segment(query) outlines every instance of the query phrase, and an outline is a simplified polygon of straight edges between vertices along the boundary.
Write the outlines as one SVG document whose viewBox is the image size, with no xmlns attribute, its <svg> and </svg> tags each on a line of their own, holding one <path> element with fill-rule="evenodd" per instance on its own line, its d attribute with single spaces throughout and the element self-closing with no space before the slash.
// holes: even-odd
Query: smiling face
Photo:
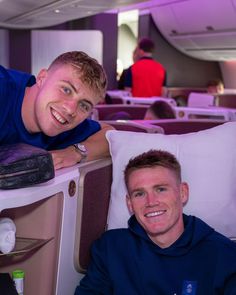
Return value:
<svg viewBox="0 0 236 295">
<path fill-rule="evenodd" d="M 145 230 L 150 238 L 158 245 L 163 248 L 165 248 L 174 243 L 183 232 L 184 228 L 182 213 L 183 204 L 188 200 L 188 187 L 186 183 L 180 183 L 174 172 L 167 168 L 160 166 L 155 166 L 150 168 L 143 168 L 132 171 L 129 176 L 128 181 L 128 189 L 127 204 L 130 211 L 135 214 L 137 220 Z"/>
<path fill-rule="evenodd" d="M 25 120 L 24 120 L 27 130 L 32 133 L 41 131 L 49 136 L 54 136 L 71 129 L 75 127 L 89 116 L 93 106 L 99 102 L 100 98 L 96 93 L 80 80 L 78 70 L 71 65 L 61 65 L 59 66 L 54 66 L 48 70 L 42 69 L 37 77 L 35 86 L 37 89 L 34 98 L 33 110 L 31 115 L 33 119 L 27 118 L 27 114 L 25 111 Z"/>
</svg>

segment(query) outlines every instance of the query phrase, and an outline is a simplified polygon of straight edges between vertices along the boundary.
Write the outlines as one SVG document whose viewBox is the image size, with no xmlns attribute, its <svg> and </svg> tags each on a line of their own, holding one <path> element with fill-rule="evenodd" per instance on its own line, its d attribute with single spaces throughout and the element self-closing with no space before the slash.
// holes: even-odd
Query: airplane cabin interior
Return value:
<svg viewBox="0 0 236 295">
<path fill-rule="evenodd" d="M 110 157 L 77 164 L 71 167 L 56 170 L 54 178 L 44 183 L 18 189 L 0 190 L 0 219 L 9 218 L 14 222 L 16 230 L 15 245 L 11 252 L 3 253 L 0 240 L 0 273 L 11 273 L 18 268 L 24 271 L 24 295 L 72 295 L 87 270 L 90 259 L 91 244 L 107 230 L 126 227 L 129 214 L 125 201 L 126 190 L 122 172 L 129 159 L 134 156 L 153 148 L 165 149 L 173 153 L 180 161 L 183 171 L 183 177 L 190 185 L 190 199 L 184 208 L 184 213 L 198 216 L 230 239 L 236 240 L 236 190 L 234 178 L 236 167 L 236 122 L 236 0 L 103 0 L 51 1 L 45 0 L 31 1 L 0 0 L 0 65 L 36 75 L 41 68 L 47 68 L 51 60 L 63 52 L 77 50 L 86 52 L 104 66 L 108 80 L 107 94 L 111 102 L 95 105 L 90 119 L 110 124 L 115 129 L 107 132 L 106 137 L 109 144 Z M 159 61 L 166 70 L 166 79 L 162 96 L 146 97 L 135 97 L 125 89 L 119 89 L 118 84 L 122 71 L 133 65 L 132 54 L 139 39 L 144 36 L 153 40 L 155 47 L 153 58 Z M 161 101 L 169 103 L 175 114 L 174 118 L 144 120 L 145 115 L 151 104 Z M 222 93 L 207 93 L 207 82 L 212 79 L 220 79 L 225 86 Z"/>
</svg>

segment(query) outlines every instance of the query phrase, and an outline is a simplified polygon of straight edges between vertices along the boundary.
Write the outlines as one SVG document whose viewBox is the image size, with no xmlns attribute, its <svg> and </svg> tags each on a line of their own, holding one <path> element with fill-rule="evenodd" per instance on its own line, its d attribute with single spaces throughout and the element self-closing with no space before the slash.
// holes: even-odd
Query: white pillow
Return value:
<svg viewBox="0 0 236 295">
<path fill-rule="evenodd" d="M 123 177 L 123 171 L 130 158 L 142 153 L 151 149 L 159 149 L 166 150 L 174 154 L 179 161 L 182 167 L 182 180 L 188 182 L 190 189 L 190 195 L 189 200 L 184 209 L 185 213 L 197 216 L 201 218 L 215 229 L 229 237 L 236 236 L 236 122 L 229 122 L 210 129 L 193 133 L 178 135 L 171 135 L 140 133 L 124 131 L 108 131 L 106 136 L 109 142 L 113 165 L 113 181 L 111 191 L 111 198 L 108 219 L 108 229 L 124 227 L 127 227 L 127 221 L 130 216 L 125 202 L 126 190 Z"/>
</svg>

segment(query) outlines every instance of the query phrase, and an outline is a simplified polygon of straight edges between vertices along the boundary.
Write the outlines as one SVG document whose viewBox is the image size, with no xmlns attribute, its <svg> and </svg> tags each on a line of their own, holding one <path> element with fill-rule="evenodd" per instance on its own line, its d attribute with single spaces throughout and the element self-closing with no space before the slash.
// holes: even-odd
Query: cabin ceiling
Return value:
<svg viewBox="0 0 236 295">
<path fill-rule="evenodd" d="M 211 61 L 225 61 L 236 60 L 236 0 L 181 0 L 169 1 L 165 1 L 165 6 L 158 2 L 156 5 L 151 8 L 151 14 L 156 25 L 168 41 L 175 47 L 187 55 L 196 58 Z"/>
<path fill-rule="evenodd" d="M 185 54 L 198 59 L 223 61 L 232 60 L 236 60 L 236 0 L 60 0 L 56 1 L 42 0 L 0 0 L 0 28 L 7 29 L 35 29 L 44 28 L 60 24 L 69 21 L 93 15 L 115 9 L 121 11 L 137 8 L 141 10 L 149 10 L 156 25 L 163 35 L 172 45 Z"/>
<path fill-rule="evenodd" d="M 25 29 L 41 28 L 60 24 L 67 21 L 85 17 L 106 11 L 112 9 L 117 9 L 124 6 L 144 2 L 144 0 L 76 0 L 72 1 L 68 0 L 51 1 L 47 0 L 0 0 L 0 28 Z"/>
</svg>

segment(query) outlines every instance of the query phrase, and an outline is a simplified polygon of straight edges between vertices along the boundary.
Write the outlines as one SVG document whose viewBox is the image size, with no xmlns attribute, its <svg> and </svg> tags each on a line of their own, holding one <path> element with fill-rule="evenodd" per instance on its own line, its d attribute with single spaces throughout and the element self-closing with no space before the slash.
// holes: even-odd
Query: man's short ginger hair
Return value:
<svg viewBox="0 0 236 295">
<path fill-rule="evenodd" d="M 78 75 L 82 82 L 88 86 L 103 100 L 105 96 L 106 92 L 107 84 L 107 79 L 105 71 L 102 66 L 98 62 L 98 61 L 90 56 L 84 52 L 80 51 L 70 51 L 60 55 L 53 61 L 49 67 L 49 71 L 53 66 L 68 65 L 72 65 L 76 69 L 78 69 Z"/>
<path fill-rule="evenodd" d="M 181 168 L 180 164 L 174 155 L 166 151 L 160 150 L 150 150 L 147 152 L 145 152 L 135 157 L 130 159 L 124 171 L 124 175 L 125 183 L 128 190 L 128 183 L 130 174 L 134 171 L 144 168 L 153 168 L 159 166 L 166 168 L 174 172 L 178 181 L 181 182 Z"/>
</svg>

